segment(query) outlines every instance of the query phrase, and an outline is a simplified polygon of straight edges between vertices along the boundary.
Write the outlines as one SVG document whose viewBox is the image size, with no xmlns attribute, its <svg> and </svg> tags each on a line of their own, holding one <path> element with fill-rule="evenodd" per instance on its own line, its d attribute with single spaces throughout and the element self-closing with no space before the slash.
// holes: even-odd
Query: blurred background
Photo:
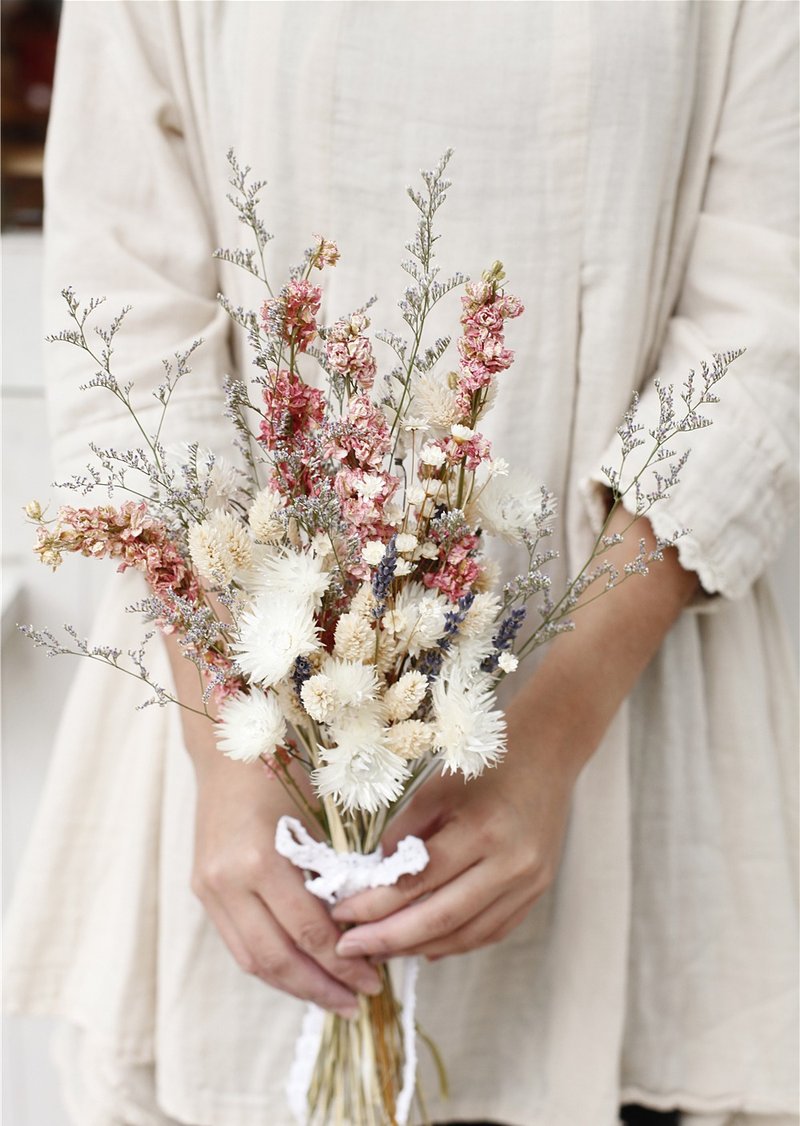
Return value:
<svg viewBox="0 0 800 1126">
<path fill-rule="evenodd" d="M 43 335 L 55 326 L 42 326 L 40 304 L 41 275 L 42 167 L 61 0 L 0 0 L 2 52 L 2 449 L 3 514 L 2 519 L 2 634 L 3 906 L 8 901 L 42 787 L 55 728 L 74 667 L 68 659 L 49 661 L 17 632 L 16 623 L 58 626 L 67 619 L 84 633 L 90 628 L 93 570 L 70 560 L 55 576 L 32 557 L 33 532 L 21 511 L 28 499 L 47 499 L 51 475 L 42 439 L 44 404 L 42 365 Z M 11 1126 L 67 1126 L 48 1053 L 51 1023 L 45 1018 L 6 1017 L 3 1026 L 3 1121 Z M 798 645 L 798 532 L 790 529 L 784 552 L 770 573 L 796 649 Z"/>
</svg>

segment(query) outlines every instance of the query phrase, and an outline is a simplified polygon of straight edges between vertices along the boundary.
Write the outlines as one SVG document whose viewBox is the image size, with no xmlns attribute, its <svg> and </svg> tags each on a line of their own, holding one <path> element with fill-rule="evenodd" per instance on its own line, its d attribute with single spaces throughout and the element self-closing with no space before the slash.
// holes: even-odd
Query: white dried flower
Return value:
<svg viewBox="0 0 800 1126">
<path fill-rule="evenodd" d="M 459 444 L 470 440 L 475 436 L 475 430 L 461 424 L 456 424 L 451 427 L 451 435 L 455 441 Z"/>
<path fill-rule="evenodd" d="M 473 583 L 473 589 L 476 593 L 489 592 L 496 590 L 500 583 L 501 579 L 501 568 L 497 560 L 490 558 L 482 558 L 480 568 L 478 575 Z"/>
<path fill-rule="evenodd" d="M 37 521 L 42 520 L 43 512 L 41 505 L 36 499 L 27 503 L 24 510 L 29 519 Z"/>
<path fill-rule="evenodd" d="M 285 536 L 285 526 L 279 515 L 283 507 L 283 500 L 276 490 L 266 487 L 258 492 L 249 510 L 248 519 L 253 536 L 258 542 L 266 544 L 278 544 Z"/>
<path fill-rule="evenodd" d="M 284 596 L 294 602 L 307 602 L 314 610 L 319 609 L 323 596 L 330 582 L 330 574 L 324 567 L 323 560 L 308 551 L 296 551 L 287 549 L 278 554 L 265 557 L 252 583 L 254 589 Z"/>
<path fill-rule="evenodd" d="M 371 619 L 372 612 L 376 604 L 375 598 L 370 582 L 364 582 L 356 592 L 351 600 L 350 607 L 350 613 L 364 616 Z"/>
<path fill-rule="evenodd" d="M 414 415 L 425 418 L 432 427 L 446 431 L 459 418 L 459 411 L 456 390 L 449 385 L 447 378 L 433 373 L 415 374 L 412 383 L 412 404 Z"/>
<path fill-rule="evenodd" d="M 484 679 L 468 680 L 455 672 L 447 679 L 442 675 L 433 683 L 432 692 L 435 720 L 434 746 L 444 763 L 443 772 L 460 772 L 468 779 L 478 776 L 488 766 L 497 763 L 502 757 L 506 748 L 506 726 L 504 713 L 494 707 L 496 700 L 489 684 Z"/>
<path fill-rule="evenodd" d="M 384 626 L 408 652 L 412 657 L 436 644 L 444 634 L 445 616 L 450 605 L 438 592 L 430 591 L 418 582 L 413 581 L 404 585 L 396 596 L 394 608 L 385 614 L 383 620 Z"/>
<path fill-rule="evenodd" d="M 356 661 L 344 660 L 329 656 L 323 663 L 322 670 L 329 678 L 334 685 L 341 708 L 356 708 L 374 700 L 378 689 L 378 685 L 374 667 Z"/>
<path fill-rule="evenodd" d="M 409 432 L 425 432 L 429 430 L 430 426 L 424 418 L 418 417 L 406 417 L 401 424 L 404 431 Z"/>
<path fill-rule="evenodd" d="M 486 591 L 477 593 L 460 626 L 460 634 L 465 637 L 476 638 L 492 637 L 496 628 L 496 621 L 501 605 L 500 599 L 494 594 Z"/>
<path fill-rule="evenodd" d="M 446 460 L 446 456 L 442 448 L 429 443 L 422 447 L 419 455 L 420 461 L 423 465 L 438 468 L 442 466 Z"/>
<path fill-rule="evenodd" d="M 379 474 L 366 474 L 355 482 L 355 488 L 358 495 L 361 499 L 374 500 L 381 492 L 385 486 L 385 480 L 383 476 Z"/>
<path fill-rule="evenodd" d="M 219 720 L 215 726 L 217 745 L 227 758 L 248 763 L 256 760 L 262 755 L 271 755 L 277 746 L 283 743 L 286 737 L 286 723 L 283 712 L 275 695 L 256 690 L 249 693 L 240 692 L 226 700 L 221 707 Z"/>
<path fill-rule="evenodd" d="M 389 749 L 403 759 L 407 761 L 417 760 L 432 749 L 434 737 L 434 728 L 429 724 L 419 720 L 406 720 L 395 725 L 387 730 L 386 739 Z"/>
<path fill-rule="evenodd" d="M 300 694 L 303 705 L 308 714 L 318 723 L 329 723 L 339 711 L 340 705 L 336 688 L 332 680 L 322 672 L 310 677 L 303 683 Z"/>
<path fill-rule="evenodd" d="M 366 543 L 362 550 L 362 558 L 369 566 L 374 567 L 380 563 L 384 555 L 387 546 L 380 540 L 371 540 Z"/>
<path fill-rule="evenodd" d="M 341 616 L 336 626 L 335 635 L 334 655 L 344 660 L 355 661 L 364 661 L 374 656 L 375 648 L 375 634 L 368 619 L 357 613 L 349 612 Z"/>
<path fill-rule="evenodd" d="M 410 533 L 400 533 L 396 536 L 395 545 L 397 550 L 400 554 L 412 552 L 416 549 L 418 542 L 417 537 Z"/>
<path fill-rule="evenodd" d="M 395 722 L 406 720 L 415 712 L 424 699 L 428 688 L 427 678 L 420 672 L 413 670 L 402 675 L 397 682 L 389 687 L 383 697 L 383 702 L 387 717 L 390 721 Z"/>
<path fill-rule="evenodd" d="M 506 673 L 513 673 L 517 668 L 519 664 L 518 658 L 514 655 L 508 652 L 502 652 L 498 658 L 498 665 L 501 670 Z"/>
<path fill-rule="evenodd" d="M 507 477 L 491 476 L 482 487 L 473 506 L 475 510 L 475 521 L 491 534 L 499 536 L 509 542 L 517 542 L 521 540 L 523 532 L 536 532 L 536 518 L 542 510 L 542 494 L 540 489 L 533 484 L 528 476 L 519 472 L 512 472 Z"/>
<path fill-rule="evenodd" d="M 331 731 L 332 747 L 318 747 L 323 765 L 311 775 L 319 797 L 330 795 L 347 811 L 355 809 L 372 812 L 388 805 L 402 794 L 403 783 L 410 772 L 404 760 L 387 747 L 385 730 L 376 709 L 366 707 L 355 712 Z"/>
<path fill-rule="evenodd" d="M 317 627 L 312 609 L 308 601 L 288 597 L 285 592 L 266 592 L 259 595 L 251 609 L 244 613 L 238 622 L 238 637 L 232 646 L 238 667 L 254 682 L 268 686 L 277 683 L 291 671 L 298 656 L 309 656 L 318 646 Z"/>
<path fill-rule="evenodd" d="M 246 529 L 234 516 L 223 510 L 216 510 L 204 521 L 191 527 L 188 538 L 190 557 L 196 569 L 202 577 L 219 584 L 225 585 L 249 570 L 253 563 L 253 545 Z"/>
<path fill-rule="evenodd" d="M 395 577 L 404 577 L 411 573 L 414 569 L 414 565 L 411 561 L 401 558 L 397 560 L 394 573 Z"/>
<path fill-rule="evenodd" d="M 439 554 L 439 547 L 435 542 L 428 540 L 421 545 L 420 553 L 423 559 L 436 559 Z"/>
<path fill-rule="evenodd" d="M 406 489 L 406 500 L 409 505 L 417 507 L 423 503 L 426 497 L 425 489 L 420 484 L 416 483 Z"/>
</svg>

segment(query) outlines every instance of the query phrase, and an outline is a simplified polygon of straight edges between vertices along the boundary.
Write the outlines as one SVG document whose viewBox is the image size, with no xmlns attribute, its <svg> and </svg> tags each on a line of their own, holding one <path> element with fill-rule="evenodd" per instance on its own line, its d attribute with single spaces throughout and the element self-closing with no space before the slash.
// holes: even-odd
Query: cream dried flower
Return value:
<svg viewBox="0 0 800 1126">
<path fill-rule="evenodd" d="M 432 749 L 434 737 L 434 730 L 431 725 L 422 721 L 410 719 L 399 723 L 388 729 L 386 735 L 386 743 L 390 751 L 396 754 L 405 761 L 412 761 L 421 757 Z"/>
<path fill-rule="evenodd" d="M 279 515 L 283 507 L 283 501 L 279 494 L 272 488 L 266 487 L 257 494 L 249 510 L 248 519 L 253 536 L 258 542 L 266 544 L 278 544 L 285 536 L 285 526 Z"/>
<path fill-rule="evenodd" d="M 426 694 L 428 686 L 427 678 L 421 673 L 417 671 L 408 671 L 398 681 L 387 689 L 383 699 L 388 721 L 396 722 L 406 720 L 414 713 L 422 702 Z"/>
<path fill-rule="evenodd" d="M 216 510 L 203 522 L 192 526 L 188 537 L 190 557 L 196 569 L 201 576 L 216 583 L 225 584 L 230 583 L 234 577 L 250 569 L 253 563 L 253 544 L 245 528 L 234 516 L 222 510 Z"/>
<path fill-rule="evenodd" d="M 344 660 L 355 661 L 364 661 L 374 658 L 375 646 L 375 635 L 368 619 L 360 614 L 351 612 L 342 615 L 336 626 L 335 635 L 334 655 Z"/>
<path fill-rule="evenodd" d="M 308 678 L 302 686 L 300 694 L 303 705 L 309 716 L 319 723 L 327 723 L 331 721 L 340 709 L 340 704 L 336 686 L 330 678 L 323 673 L 318 673 Z"/>
<path fill-rule="evenodd" d="M 449 430 L 450 426 L 458 420 L 460 414 L 455 389 L 449 385 L 447 378 L 437 374 L 426 373 L 415 375 L 412 384 L 412 407 L 414 416 L 423 418 L 433 427 L 442 430 Z"/>
<path fill-rule="evenodd" d="M 487 590 L 477 593 L 462 622 L 459 631 L 462 636 L 469 638 L 483 638 L 487 636 L 491 637 L 494 632 L 496 620 L 501 606 L 500 598 Z"/>
</svg>

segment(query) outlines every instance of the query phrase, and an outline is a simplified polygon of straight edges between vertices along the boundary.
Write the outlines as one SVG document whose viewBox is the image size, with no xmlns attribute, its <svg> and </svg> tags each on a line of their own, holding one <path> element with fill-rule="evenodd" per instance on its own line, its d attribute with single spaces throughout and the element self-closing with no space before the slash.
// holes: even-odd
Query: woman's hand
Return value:
<svg viewBox="0 0 800 1126">
<path fill-rule="evenodd" d="M 212 757 L 206 755 L 198 769 L 195 854 L 192 887 L 240 967 L 274 987 L 348 1017 L 357 1012 L 355 992 L 374 993 L 380 989 L 377 971 L 362 958 L 342 958 L 334 950 L 341 933 L 324 904 L 305 889 L 301 872 L 274 851 L 275 826 L 281 814 L 298 813 L 278 780 L 269 776 L 262 765 L 228 761 L 215 747 Z"/>
<path fill-rule="evenodd" d="M 538 897 L 549 887 L 557 873 L 575 772 L 553 752 L 553 745 L 516 729 L 513 705 L 508 716 L 513 741 L 506 761 L 467 784 L 461 776 L 439 776 L 422 787 L 405 812 L 394 821 L 384 843 L 390 849 L 409 832 L 425 839 L 431 862 L 419 876 L 405 876 L 393 887 L 361 893 L 335 908 L 332 915 L 338 922 L 359 924 L 342 936 L 337 949 L 341 955 L 383 957 L 414 953 L 433 959 L 474 949 L 500 940 L 522 921 Z"/>
<path fill-rule="evenodd" d="M 432 861 L 421 875 L 403 877 L 395 887 L 366 892 L 338 906 L 332 914 L 338 922 L 357 924 L 340 939 L 337 949 L 341 955 L 381 957 L 413 952 L 432 957 L 467 951 L 500 940 L 522 921 L 532 904 L 554 879 L 560 856 L 572 790 L 579 771 L 598 746 L 612 718 L 698 585 L 696 575 L 681 568 L 676 550 L 669 548 L 647 576 L 635 575 L 606 597 L 588 603 L 576 612 L 576 632 L 553 641 L 545 658 L 508 710 L 508 755 L 499 766 L 467 784 L 459 777 L 439 778 L 426 784 L 385 836 L 389 848 L 410 831 L 426 839 Z M 649 551 L 657 545 L 650 524 L 616 511 L 607 532 L 628 532 L 626 542 L 609 550 L 608 557 L 622 568 L 641 538 Z"/>
</svg>

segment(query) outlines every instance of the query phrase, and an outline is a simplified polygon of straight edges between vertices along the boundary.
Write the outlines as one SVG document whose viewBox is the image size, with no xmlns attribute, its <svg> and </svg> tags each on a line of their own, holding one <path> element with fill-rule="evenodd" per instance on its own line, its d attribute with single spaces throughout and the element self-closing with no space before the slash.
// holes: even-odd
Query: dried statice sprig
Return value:
<svg viewBox="0 0 800 1126">
<path fill-rule="evenodd" d="M 548 605 L 548 612 L 539 626 L 518 649 L 520 658 L 552 638 L 552 626 L 563 625 L 572 613 L 604 592 L 620 585 L 634 575 L 647 575 L 651 563 L 661 561 L 665 549 L 687 534 L 687 529 L 677 529 L 669 539 L 658 538 L 654 549 L 647 552 L 642 541 L 634 558 L 622 565 L 622 573 L 606 560 L 593 569 L 592 564 L 624 535 L 609 537 L 607 533 L 611 519 L 632 491 L 634 500 L 634 510 L 628 528 L 638 519 L 647 515 L 655 505 L 669 498 L 670 492 L 678 482 L 689 455 L 688 450 L 678 456 L 670 444 L 678 434 L 691 432 L 711 424 L 711 420 L 700 413 L 701 409 L 719 401 L 714 389 L 725 375 L 730 365 L 743 354 L 743 349 L 714 354 L 712 365 L 701 363 L 699 386 L 694 369 L 686 378 L 681 395 L 685 410 L 680 414 L 676 411 L 673 388 L 656 382 L 655 386 L 659 404 L 659 421 L 647 431 L 652 441 L 651 450 L 638 471 L 627 485 L 623 485 L 624 464 L 634 450 L 644 445 L 644 426 L 639 420 L 640 399 L 636 393 L 618 431 L 622 447 L 621 468 L 601 467 L 611 489 L 612 503 L 588 559 L 557 602 Z M 603 590 L 591 598 L 585 598 L 587 591 L 600 580 L 605 580 Z M 650 469 L 656 486 L 645 490 L 641 478 Z M 667 468 L 662 472 L 651 467 L 664 464 Z"/>
<path fill-rule="evenodd" d="M 152 691 L 152 695 L 137 707 L 137 711 L 155 704 L 162 707 L 172 703 L 178 704 L 185 709 L 210 718 L 206 712 L 202 712 L 180 701 L 155 680 L 146 665 L 146 648 L 156 631 L 146 633 L 138 647 L 126 651 L 111 645 L 91 645 L 88 639 L 81 638 L 76 629 L 67 623 L 63 627 L 63 631 L 72 640 L 72 646 L 60 640 L 48 629 L 38 629 L 31 625 L 18 625 L 17 629 L 37 647 L 43 649 L 48 657 L 67 655 L 83 657 L 99 662 L 142 682 Z M 124 657 L 128 658 L 129 666 L 122 662 Z"/>
<path fill-rule="evenodd" d="M 227 154 L 231 175 L 229 182 L 234 191 L 226 196 L 235 209 L 241 223 L 251 230 L 256 242 L 256 250 L 237 250 L 217 249 L 214 253 L 214 257 L 228 262 L 252 274 L 269 287 L 264 256 L 264 250 L 273 237 L 267 230 L 258 213 L 259 195 L 266 185 L 265 181 L 248 182 L 251 170 L 249 166 L 241 166 L 231 148 Z"/>
</svg>

